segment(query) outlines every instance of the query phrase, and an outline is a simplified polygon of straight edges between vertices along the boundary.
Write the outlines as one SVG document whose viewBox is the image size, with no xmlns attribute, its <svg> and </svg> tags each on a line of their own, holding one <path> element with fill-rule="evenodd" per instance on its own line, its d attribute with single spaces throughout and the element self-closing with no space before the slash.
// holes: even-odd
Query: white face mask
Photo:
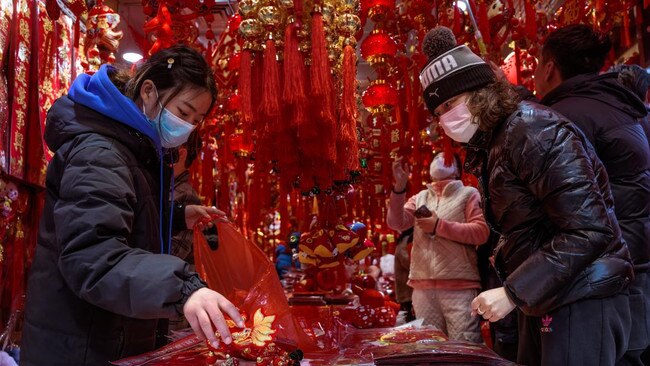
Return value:
<svg viewBox="0 0 650 366">
<path fill-rule="evenodd" d="M 465 102 L 462 102 L 439 117 L 439 122 L 445 133 L 452 139 L 458 142 L 465 143 L 469 142 L 478 129 L 478 124 L 472 122 L 472 116 Z"/>
<path fill-rule="evenodd" d="M 430 165 L 430 176 L 433 181 L 439 181 L 447 179 L 454 179 L 458 174 L 457 168 L 454 162 L 449 166 L 444 165 L 444 158 L 443 154 L 439 154 L 432 162 Z"/>
</svg>

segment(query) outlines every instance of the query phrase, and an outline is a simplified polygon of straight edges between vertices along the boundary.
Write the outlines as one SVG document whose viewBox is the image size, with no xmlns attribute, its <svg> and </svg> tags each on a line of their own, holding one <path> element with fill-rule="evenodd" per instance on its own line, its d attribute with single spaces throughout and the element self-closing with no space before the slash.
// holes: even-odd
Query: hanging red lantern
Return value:
<svg viewBox="0 0 650 366">
<path fill-rule="evenodd" d="M 228 141 L 231 152 L 237 157 L 243 158 L 249 156 L 253 148 L 253 145 L 249 137 L 244 134 L 243 130 L 237 129 L 233 135 L 229 136 Z"/>
<path fill-rule="evenodd" d="M 377 66 L 388 63 L 393 60 L 397 53 L 397 44 L 393 38 L 387 33 L 380 29 L 375 29 L 362 43 L 360 48 L 361 56 L 368 61 L 371 66 Z"/>
<path fill-rule="evenodd" d="M 396 88 L 392 85 L 388 83 L 383 79 L 378 79 L 373 81 L 363 94 L 362 97 L 362 101 L 365 107 L 373 114 L 387 112 L 398 103 L 398 94 Z"/>
<path fill-rule="evenodd" d="M 362 21 L 366 16 L 372 20 L 376 23 L 380 23 L 384 21 L 391 15 L 393 10 L 395 7 L 395 0 L 361 0 L 361 7 Z"/>
<path fill-rule="evenodd" d="M 236 91 L 229 96 L 226 102 L 225 106 L 226 111 L 229 112 L 233 113 L 239 111 L 240 106 L 241 102 L 241 97 L 237 91 Z"/>
</svg>

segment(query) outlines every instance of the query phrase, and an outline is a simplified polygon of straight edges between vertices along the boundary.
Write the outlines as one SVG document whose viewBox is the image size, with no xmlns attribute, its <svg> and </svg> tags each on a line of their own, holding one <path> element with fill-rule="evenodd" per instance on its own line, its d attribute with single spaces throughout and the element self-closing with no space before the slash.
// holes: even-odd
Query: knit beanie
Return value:
<svg viewBox="0 0 650 366">
<path fill-rule="evenodd" d="M 437 26 L 428 32 L 423 42 L 423 50 L 430 60 L 420 73 L 420 80 L 424 93 L 424 99 L 428 109 L 432 113 L 441 104 L 451 98 L 468 91 L 476 90 L 495 81 L 496 77 L 491 67 L 481 58 L 475 54 L 465 45 L 457 46 L 455 36 L 449 28 L 442 26 Z"/>
</svg>

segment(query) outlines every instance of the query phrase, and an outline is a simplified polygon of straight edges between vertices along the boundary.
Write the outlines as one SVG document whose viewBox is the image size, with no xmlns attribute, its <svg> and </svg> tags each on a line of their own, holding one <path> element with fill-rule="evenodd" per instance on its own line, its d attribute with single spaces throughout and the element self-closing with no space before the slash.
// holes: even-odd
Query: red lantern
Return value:
<svg viewBox="0 0 650 366">
<path fill-rule="evenodd" d="M 229 137 L 229 143 L 230 149 L 236 157 L 245 157 L 249 156 L 251 151 L 253 147 L 252 143 L 247 136 L 245 136 L 242 130 L 238 130 Z"/>
<path fill-rule="evenodd" d="M 240 110 L 241 96 L 237 93 L 239 92 L 235 92 L 230 95 L 227 100 L 225 106 L 226 111 L 233 113 L 234 113 Z"/>
<path fill-rule="evenodd" d="M 362 101 L 365 107 L 373 114 L 378 113 L 387 112 L 398 103 L 398 93 L 394 86 L 382 79 L 374 80 L 362 96 Z"/>
<path fill-rule="evenodd" d="M 376 29 L 362 42 L 360 51 L 363 58 L 366 59 L 371 66 L 375 66 L 377 64 L 382 64 L 391 61 L 396 55 L 398 50 L 397 48 L 397 44 L 393 38 L 387 33 L 380 29 Z"/>
<path fill-rule="evenodd" d="M 361 13 L 363 19 L 367 15 L 373 22 L 378 23 L 385 21 L 392 13 L 392 11 L 395 7 L 395 0 L 361 0 Z"/>
</svg>

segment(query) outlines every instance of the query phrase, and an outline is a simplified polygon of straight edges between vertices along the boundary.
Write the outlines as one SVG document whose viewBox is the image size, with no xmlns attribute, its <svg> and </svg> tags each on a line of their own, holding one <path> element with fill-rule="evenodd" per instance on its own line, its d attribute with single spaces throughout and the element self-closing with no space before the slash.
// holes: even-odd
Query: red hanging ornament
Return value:
<svg viewBox="0 0 650 366">
<path fill-rule="evenodd" d="M 274 40 L 272 39 L 267 39 L 264 54 L 263 80 L 262 87 L 262 98 L 260 108 L 260 113 L 266 117 L 277 118 L 280 114 L 280 103 L 278 90 L 280 89 L 279 70 L 279 65 L 277 59 L 277 53 Z"/>
<path fill-rule="evenodd" d="M 484 40 L 486 45 L 491 45 L 491 39 L 492 41 L 490 24 L 488 16 L 488 5 L 486 1 L 482 1 L 479 5 L 478 12 L 478 26 L 481 32 L 481 34 Z"/>
<path fill-rule="evenodd" d="M 339 134 L 337 142 L 337 158 L 339 163 L 337 165 L 342 173 L 344 170 L 351 171 L 358 169 L 358 144 L 356 128 L 356 124 L 358 113 L 355 96 L 356 84 L 356 57 L 354 48 L 349 45 L 344 48 L 343 65 L 343 92 L 341 105 Z"/>
<path fill-rule="evenodd" d="M 148 34 L 152 33 L 155 37 L 155 41 L 149 52 L 150 55 L 155 53 L 161 49 L 164 49 L 170 47 L 174 44 L 174 33 L 172 29 L 172 20 L 170 11 L 165 4 L 159 4 L 158 11 L 156 17 L 153 18 L 144 25 L 143 30 Z"/>
<path fill-rule="evenodd" d="M 360 52 L 362 57 L 367 60 L 371 66 L 380 66 L 390 64 L 394 58 L 398 51 L 396 42 L 388 33 L 381 29 L 375 29 L 361 44 Z"/>
<path fill-rule="evenodd" d="M 398 94 L 396 88 L 381 78 L 373 81 L 363 94 L 362 97 L 362 101 L 365 107 L 373 114 L 386 112 L 396 105 L 398 100 Z"/>
<path fill-rule="evenodd" d="M 537 30 L 536 13 L 534 5 L 531 0 L 526 0 L 525 5 L 526 28 L 526 32 L 529 40 L 532 42 L 536 42 L 538 38 L 537 35 Z"/>
<path fill-rule="evenodd" d="M 282 96 L 284 102 L 290 105 L 294 105 L 298 103 L 304 103 L 306 96 L 304 88 L 304 63 L 298 47 L 299 47 L 297 32 L 301 26 L 295 21 L 288 24 L 285 30 L 284 59 L 284 84 Z"/>
<path fill-rule="evenodd" d="M 240 61 L 239 82 L 238 86 L 241 97 L 241 122 L 245 125 L 251 126 L 253 119 L 252 96 L 252 53 L 250 49 L 244 48 L 241 53 Z"/>
<path fill-rule="evenodd" d="M 381 23 L 386 21 L 392 16 L 393 10 L 395 7 L 395 0 L 361 0 L 361 13 L 362 19 L 366 17 L 371 19 L 375 23 Z"/>
</svg>

